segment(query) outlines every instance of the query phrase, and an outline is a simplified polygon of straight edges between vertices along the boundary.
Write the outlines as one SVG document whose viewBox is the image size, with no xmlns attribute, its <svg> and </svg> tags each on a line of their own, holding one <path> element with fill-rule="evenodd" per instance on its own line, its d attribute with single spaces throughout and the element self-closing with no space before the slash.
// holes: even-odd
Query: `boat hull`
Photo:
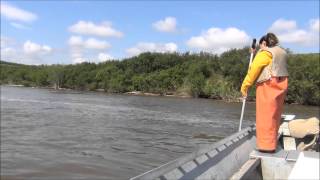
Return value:
<svg viewBox="0 0 320 180">
<path fill-rule="evenodd" d="M 243 164 L 248 161 L 250 157 L 250 153 L 254 150 L 255 146 L 255 126 L 251 126 L 246 128 L 241 131 L 234 134 L 211 145 L 204 147 L 200 148 L 196 151 L 192 153 L 177 159 L 152 170 L 132 178 L 130 179 L 133 180 L 168 179 L 179 179 L 183 180 L 190 179 L 223 179 L 230 178 L 240 169 Z"/>
</svg>

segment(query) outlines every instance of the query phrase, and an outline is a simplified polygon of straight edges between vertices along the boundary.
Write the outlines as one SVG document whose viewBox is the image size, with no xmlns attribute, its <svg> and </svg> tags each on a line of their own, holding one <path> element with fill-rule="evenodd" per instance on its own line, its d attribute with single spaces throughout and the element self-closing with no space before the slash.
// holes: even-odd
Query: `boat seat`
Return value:
<svg viewBox="0 0 320 180">
<path fill-rule="evenodd" d="M 275 153 L 264 153 L 257 150 L 253 150 L 250 154 L 250 158 L 277 158 L 286 159 L 287 155 L 288 155 L 288 151 L 284 151 L 281 147 L 277 146 L 279 147 L 276 149 Z"/>
<path fill-rule="evenodd" d="M 296 145 L 295 140 L 294 138 L 290 136 L 289 123 L 291 121 L 295 118 L 295 115 L 282 115 L 281 118 L 282 122 L 279 128 L 278 134 L 278 138 L 279 140 L 281 136 L 282 137 L 284 149 L 288 151 L 291 150 L 296 150 Z"/>
</svg>

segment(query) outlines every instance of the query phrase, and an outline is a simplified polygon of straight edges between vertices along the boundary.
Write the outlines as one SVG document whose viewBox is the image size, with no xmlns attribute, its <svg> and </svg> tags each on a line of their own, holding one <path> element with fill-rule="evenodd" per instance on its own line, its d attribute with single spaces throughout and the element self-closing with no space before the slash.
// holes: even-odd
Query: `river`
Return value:
<svg viewBox="0 0 320 180">
<path fill-rule="evenodd" d="M 65 91 L 19 87 L 1 86 L 1 179 L 119 179 L 127 179 L 191 152 L 201 146 L 215 142 L 237 131 L 242 103 L 229 103 L 207 99 L 201 99 L 166 97 L 155 97 L 120 95 L 91 92 Z M 299 119 L 314 116 L 319 117 L 319 107 L 295 105 L 286 105 L 284 112 L 289 114 L 294 113 Z M 255 115 L 255 103 L 248 103 L 245 110 L 244 127 L 254 123 Z M 207 135 L 211 138 L 202 138 L 198 135 Z"/>
</svg>

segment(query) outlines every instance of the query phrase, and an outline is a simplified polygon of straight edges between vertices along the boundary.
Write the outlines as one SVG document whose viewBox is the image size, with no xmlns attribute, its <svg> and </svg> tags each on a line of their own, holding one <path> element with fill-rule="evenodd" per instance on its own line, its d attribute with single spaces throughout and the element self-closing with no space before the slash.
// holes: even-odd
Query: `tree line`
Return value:
<svg viewBox="0 0 320 180">
<path fill-rule="evenodd" d="M 248 47 L 240 49 L 233 49 L 218 55 L 202 52 L 195 54 L 187 53 L 143 53 L 137 56 L 125 59 L 120 61 L 116 60 L 103 62 L 98 64 L 85 62 L 80 64 L 64 65 L 28 65 L 18 64 L 1 61 L 1 73 L 0 84 L 21 84 L 25 86 L 48 87 L 66 88 L 80 90 L 102 90 L 109 93 L 122 93 L 134 91 L 162 94 L 184 94 L 196 97 L 201 97 L 228 100 L 234 100 L 241 96 L 239 91 L 243 80 L 247 72 L 249 55 L 250 56 Z M 294 54 L 290 53 L 288 61 L 289 79 L 289 89 L 286 101 L 288 103 L 296 103 L 308 105 L 320 105 L 320 94 L 319 90 L 320 84 L 320 64 L 319 53 L 311 54 Z M 248 95 L 254 98 L 256 92 L 252 89 Z"/>
</svg>

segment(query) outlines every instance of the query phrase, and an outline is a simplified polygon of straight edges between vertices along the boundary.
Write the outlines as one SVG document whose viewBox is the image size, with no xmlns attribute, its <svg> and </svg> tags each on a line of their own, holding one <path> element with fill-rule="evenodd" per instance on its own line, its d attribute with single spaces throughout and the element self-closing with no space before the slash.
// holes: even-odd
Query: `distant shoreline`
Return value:
<svg viewBox="0 0 320 180">
<path fill-rule="evenodd" d="M 83 90 L 66 88 L 60 88 L 56 89 L 53 87 L 41 87 L 25 86 L 21 84 L 0 84 L 0 86 L 17 87 L 35 88 L 40 89 L 44 89 L 60 91 L 70 91 L 89 92 L 98 92 L 106 94 L 124 95 L 135 96 L 136 96 L 165 97 L 185 98 L 193 98 L 197 99 L 198 98 L 205 99 L 209 99 L 217 101 L 222 101 L 228 103 L 238 103 L 242 102 L 242 98 L 231 98 L 225 99 L 221 98 L 203 97 L 192 97 L 192 96 L 185 93 L 180 93 L 174 92 L 162 94 L 158 93 L 145 92 L 139 91 L 133 91 L 121 93 L 115 93 L 105 92 L 104 89 L 87 90 Z M 252 97 L 248 97 L 246 101 L 246 102 L 250 103 L 254 103 L 256 98 Z M 314 106 L 312 105 L 307 105 L 296 103 L 289 103 L 285 102 L 285 104 L 299 105 L 310 106 Z"/>
<path fill-rule="evenodd" d="M 249 51 L 248 47 L 237 49 L 233 49 L 225 52 L 218 56 L 208 53 L 201 52 L 197 53 L 156 53 L 148 52 L 142 53 L 137 56 L 125 59 L 122 61 L 108 61 L 103 63 L 95 64 L 87 62 L 67 65 L 57 64 L 37 66 L 17 64 L 1 61 L 1 73 L 0 84 L 13 84 L 24 85 L 29 87 L 52 88 L 62 87 L 82 91 L 94 91 L 118 94 L 125 94 L 147 96 L 166 96 L 204 98 L 224 101 L 227 102 L 242 102 L 241 94 L 240 90 L 243 79 L 247 73 Z M 296 104 L 320 106 L 319 82 L 319 67 L 315 66 L 318 62 L 320 54 L 289 54 L 288 59 L 289 81 L 287 94 L 285 102 L 288 104 Z M 254 91 L 255 87 L 252 87 L 247 101 L 253 102 L 255 99 Z"/>
<path fill-rule="evenodd" d="M 57 89 L 53 87 L 47 87 L 29 86 L 25 86 L 21 84 L 1 84 L 1 86 L 14 87 L 24 87 L 29 88 L 46 89 L 60 91 L 70 91 L 89 92 L 98 92 L 108 94 L 119 94 L 132 96 L 136 96 L 165 97 L 187 98 L 193 98 L 198 99 L 196 98 L 207 99 L 211 99 L 217 101 L 221 101 L 229 103 L 242 102 L 242 100 L 239 96 L 239 98 L 230 98 L 226 99 L 214 97 L 194 97 L 186 93 L 171 92 L 163 93 L 165 94 L 148 92 L 136 91 L 132 91 L 121 93 L 117 93 L 111 92 L 113 93 L 107 92 L 105 92 L 104 89 L 86 90 L 75 89 L 65 88 L 59 88 Z M 247 98 L 247 102 L 255 102 L 254 98 L 249 98 L 248 100 Z"/>
</svg>

